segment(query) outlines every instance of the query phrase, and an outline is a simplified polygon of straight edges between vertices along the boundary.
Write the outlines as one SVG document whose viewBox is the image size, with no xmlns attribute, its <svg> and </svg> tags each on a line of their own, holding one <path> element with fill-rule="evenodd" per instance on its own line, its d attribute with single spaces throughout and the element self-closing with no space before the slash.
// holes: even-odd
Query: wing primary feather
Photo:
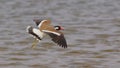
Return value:
<svg viewBox="0 0 120 68">
<path fill-rule="evenodd" d="M 49 34 L 48 32 L 48 35 L 53 39 L 51 40 L 60 46 L 64 48 L 67 48 L 67 44 L 65 39 L 63 35 L 58 36 L 53 34 Z"/>
</svg>

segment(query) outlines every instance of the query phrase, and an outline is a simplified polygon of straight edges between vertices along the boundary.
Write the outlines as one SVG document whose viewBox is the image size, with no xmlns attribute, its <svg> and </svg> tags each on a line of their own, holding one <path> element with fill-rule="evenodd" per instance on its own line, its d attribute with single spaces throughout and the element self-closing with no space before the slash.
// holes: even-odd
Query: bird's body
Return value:
<svg viewBox="0 0 120 68">
<path fill-rule="evenodd" d="M 41 20 L 35 19 L 37 20 L 34 20 L 36 24 L 38 27 L 38 29 L 34 28 L 33 28 L 30 26 L 27 27 L 27 32 L 35 37 L 36 39 L 41 40 L 47 35 L 49 35 L 52 39 L 52 41 L 56 43 L 60 46 L 65 47 L 63 48 L 67 48 L 67 44 L 65 39 L 63 33 L 59 31 L 61 28 L 62 27 L 55 26 L 57 27 L 52 26 L 50 21 L 48 20 Z M 59 29 L 58 30 L 58 28 L 59 28 Z"/>
<path fill-rule="evenodd" d="M 43 40 L 42 39 L 45 35 L 46 34 L 42 32 L 38 29 L 31 27 L 33 26 L 28 26 L 27 28 L 27 32 L 33 36 L 35 38 L 39 40 Z"/>
</svg>

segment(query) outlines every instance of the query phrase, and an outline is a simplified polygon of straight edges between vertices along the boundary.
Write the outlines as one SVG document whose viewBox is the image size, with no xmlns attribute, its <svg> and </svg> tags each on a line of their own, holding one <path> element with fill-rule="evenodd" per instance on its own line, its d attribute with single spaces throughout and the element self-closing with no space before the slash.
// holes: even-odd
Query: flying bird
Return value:
<svg viewBox="0 0 120 68">
<path fill-rule="evenodd" d="M 50 20 L 46 20 L 34 19 L 33 21 L 35 22 L 38 28 L 39 29 L 35 28 L 31 27 L 33 26 L 28 26 L 26 30 L 27 30 L 28 33 L 32 35 L 35 39 L 33 44 L 32 47 L 33 49 L 35 47 L 38 42 L 38 39 L 40 41 L 47 35 L 49 35 L 51 38 L 51 40 L 60 46 L 64 48 L 67 48 L 67 43 L 65 38 L 64 35 L 60 30 L 62 30 L 64 29 L 60 26 L 55 26 L 51 25 L 51 24 Z"/>
</svg>

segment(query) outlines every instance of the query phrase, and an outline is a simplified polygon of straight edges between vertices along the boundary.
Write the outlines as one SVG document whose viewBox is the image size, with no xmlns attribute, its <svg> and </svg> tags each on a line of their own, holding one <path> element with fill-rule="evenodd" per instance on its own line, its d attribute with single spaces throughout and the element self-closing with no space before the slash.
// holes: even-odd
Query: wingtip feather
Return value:
<svg viewBox="0 0 120 68">
<path fill-rule="evenodd" d="M 29 29 L 33 26 L 27 26 L 26 31 L 27 32 L 29 32 Z"/>
</svg>

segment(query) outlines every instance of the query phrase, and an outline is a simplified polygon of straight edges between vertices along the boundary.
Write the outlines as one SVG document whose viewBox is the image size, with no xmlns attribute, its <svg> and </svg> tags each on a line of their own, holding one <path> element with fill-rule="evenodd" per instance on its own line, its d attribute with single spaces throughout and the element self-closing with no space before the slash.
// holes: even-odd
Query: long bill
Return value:
<svg viewBox="0 0 120 68">
<path fill-rule="evenodd" d="M 38 40 L 35 38 L 32 44 L 31 48 L 34 49 L 39 41 L 40 40 Z"/>
</svg>

